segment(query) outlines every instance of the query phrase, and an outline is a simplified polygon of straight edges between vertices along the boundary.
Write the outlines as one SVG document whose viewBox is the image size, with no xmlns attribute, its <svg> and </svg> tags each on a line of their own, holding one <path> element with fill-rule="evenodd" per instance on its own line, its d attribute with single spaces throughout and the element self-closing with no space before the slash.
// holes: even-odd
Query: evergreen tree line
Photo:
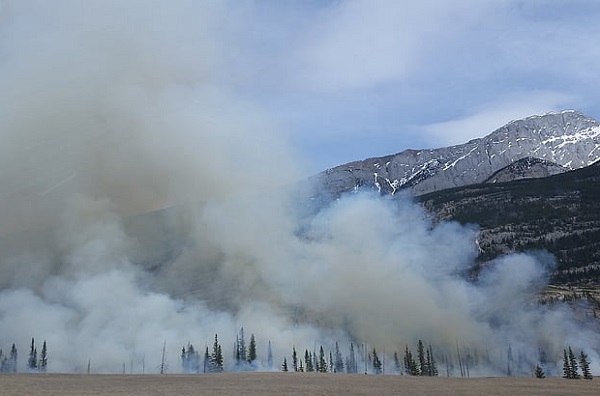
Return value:
<svg viewBox="0 0 600 396">
<path fill-rule="evenodd" d="M 591 374 L 590 367 L 590 363 L 587 355 L 582 349 L 578 357 L 577 357 L 570 346 L 567 348 L 563 349 L 563 378 L 570 379 L 580 379 L 582 378 L 591 380 L 593 378 Z"/>
<path fill-rule="evenodd" d="M 187 346 L 182 347 L 180 356 L 183 372 L 194 373 L 220 372 L 224 371 L 224 360 L 222 347 L 218 339 L 218 334 L 215 334 L 214 342 L 210 351 L 207 344 L 202 359 L 199 353 L 189 341 Z M 257 360 L 257 348 L 255 335 L 251 334 L 249 343 L 246 348 L 244 329 L 242 328 L 236 337 L 233 348 L 233 358 L 238 370 L 256 368 L 255 364 Z M 272 353 L 271 344 L 269 340 L 268 349 L 268 365 L 272 368 Z"/>
<path fill-rule="evenodd" d="M 337 341 L 333 349 L 327 352 L 322 345 L 312 350 L 305 349 L 302 353 L 293 346 L 290 360 L 284 356 L 279 369 L 285 372 L 349 373 L 385 374 L 386 367 L 376 349 L 368 350 L 365 344 L 350 343 L 349 353 L 344 357 Z M 438 364 L 431 344 L 425 344 L 422 340 L 418 340 L 415 353 L 406 344 L 402 360 L 397 352 L 393 352 L 393 360 L 390 371 L 397 374 L 419 376 L 439 376 Z M 224 356 L 216 333 L 211 349 L 207 344 L 203 358 L 190 342 L 181 349 L 181 362 L 183 371 L 190 373 L 207 373 L 224 371 Z M 461 377 L 470 377 L 470 371 L 482 364 L 487 366 L 497 359 L 491 359 L 487 350 L 483 355 L 475 350 L 464 347 L 460 349 L 457 344 L 456 357 L 452 358 L 445 353 L 441 354 L 441 361 L 445 366 L 446 376 L 453 376 L 456 362 Z M 250 338 L 247 344 L 245 332 L 242 327 L 234 340 L 232 357 L 236 370 L 252 370 L 262 367 L 258 362 L 256 337 L 253 333 Z M 588 355 L 582 350 L 577 358 L 570 346 L 564 350 L 563 377 L 571 379 L 585 378 L 592 379 Z M 507 377 L 513 375 L 514 367 L 523 367 L 526 357 L 519 352 L 514 356 L 510 344 L 505 351 Z M 544 351 L 540 349 L 540 363 L 535 366 L 533 374 L 538 378 L 545 378 L 544 368 L 548 362 Z M 267 368 L 273 369 L 273 358 L 271 344 L 269 340 L 267 355 Z M 36 351 L 32 341 L 33 357 Z"/>
<path fill-rule="evenodd" d="M 215 335 L 211 350 L 209 352 L 209 346 L 207 345 L 204 352 L 203 358 L 201 360 L 199 352 L 195 349 L 191 343 L 187 343 L 187 350 L 184 345 L 181 352 L 181 362 L 184 372 L 195 373 L 204 372 L 202 373 L 220 372 L 224 371 L 224 361 L 222 349 L 218 339 L 218 334 Z"/>
<path fill-rule="evenodd" d="M 304 354 L 299 357 L 295 345 L 292 350 L 291 369 L 288 365 L 286 356 L 282 365 L 282 371 L 333 373 L 360 373 L 363 369 L 365 374 L 370 373 L 378 375 L 384 373 L 385 367 L 375 348 L 367 353 L 365 345 L 357 346 L 353 343 L 350 344 L 349 354 L 345 359 L 340 350 L 339 343 L 335 342 L 334 350 L 327 355 L 321 345 L 318 354 L 305 349 Z M 426 348 L 420 339 L 417 345 L 418 364 L 413 357 L 412 351 L 406 346 L 403 364 L 401 364 L 397 352 L 394 352 L 394 368 L 397 373 L 409 375 L 438 376 L 438 371 L 431 344 Z"/>
<path fill-rule="evenodd" d="M 28 360 L 27 367 L 29 372 L 46 372 L 48 365 L 48 355 L 47 342 L 44 340 L 42 348 L 38 357 L 38 353 L 34 338 L 32 338 Z M 0 373 L 17 373 L 18 353 L 16 345 L 13 343 L 10 350 L 10 352 L 7 356 L 0 348 Z"/>
</svg>

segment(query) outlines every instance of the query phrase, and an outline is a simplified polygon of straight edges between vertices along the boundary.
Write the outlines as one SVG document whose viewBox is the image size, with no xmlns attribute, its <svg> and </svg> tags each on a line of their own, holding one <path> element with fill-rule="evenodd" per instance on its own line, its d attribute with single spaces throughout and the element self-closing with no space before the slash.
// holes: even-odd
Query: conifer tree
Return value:
<svg viewBox="0 0 600 396">
<path fill-rule="evenodd" d="M 572 379 L 572 370 L 569 359 L 566 349 L 563 349 L 563 378 L 570 379 Z"/>
<path fill-rule="evenodd" d="M 219 335 L 215 334 L 215 339 L 213 345 L 213 351 L 211 357 L 211 371 L 218 372 L 222 372 L 224 365 L 222 352 L 222 348 L 218 341 L 218 336 Z"/>
<path fill-rule="evenodd" d="M 538 364 L 535 369 L 534 373 L 535 377 L 541 379 L 545 378 L 545 374 L 541 366 Z"/>
<path fill-rule="evenodd" d="M 512 349 L 511 345 L 509 343 L 507 354 L 507 376 L 512 376 L 512 364 L 513 360 Z"/>
<path fill-rule="evenodd" d="M 432 376 L 438 376 L 438 373 L 437 364 L 433 355 L 431 344 L 430 343 L 427 349 L 427 358 L 426 356 L 427 364 L 427 371 L 428 369 L 427 375 Z"/>
<path fill-rule="evenodd" d="M 204 357 L 203 368 L 203 372 L 206 373 L 210 371 L 212 371 L 212 367 L 210 355 L 208 346 L 206 346 Z"/>
<path fill-rule="evenodd" d="M 38 368 L 41 372 L 45 372 L 47 371 L 48 359 L 47 345 L 46 340 L 44 340 L 43 345 L 41 352 L 40 357 Z"/>
<path fill-rule="evenodd" d="M 256 344 L 255 334 L 251 334 L 250 341 L 248 349 L 248 363 L 251 363 L 257 359 Z"/>
<path fill-rule="evenodd" d="M 35 342 L 33 337 L 31 343 L 29 357 L 28 362 L 28 366 L 29 370 L 33 371 L 37 370 L 37 350 L 35 346 Z"/>
<path fill-rule="evenodd" d="M 407 345 L 405 349 L 404 364 L 405 370 L 407 374 L 415 376 L 420 374 L 419 367 L 414 359 L 412 355 L 412 353 L 408 347 Z"/>
<path fill-rule="evenodd" d="M 425 350 L 423 342 L 420 340 L 418 340 L 417 349 L 418 358 L 419 364 L 419 375 L 426 375 L 429 371 L 428 367 L 427 366 L 427 361 L 425 355 Z"/>
<path fill-rule="evenodd" d="M 288 366 L 286 357 L 284 357 L 282 365 L 282 371 L 284 372 L 288 372 L 289 370 L 288 371 Z"/>
<path fill-rule="evenodd" d="M 349 373 L 357 373 L 357 363 L 355 353 L 354 345 L 352 342 L 350 345 L 350 351 L 346 364 L 346 371 Z"/>
<path fill-rule="evenodd" d="M 188 364 L 188 371 L 198 373 L 200 368 L 200 359 L 198 351 L 196 351 L 191 343 L 190 342 L 186 357 Z"/>
<path fill-rule="evenodd" d="M 382 373 L 382 365 L 381 361 L 378 356 L 375 348 L 374 348 L 372 353 L 373 357 L 372 359 L 373 359 L 372 363 L 373 369 L 374 374 L 378 374 L 377 375 Z"/>
<path fill-rule="evenodd" d="M 271 369 L 273 368 L 273 355 L 271 342 L 269 339 L 268 343 L 267 360 L 268 367 Z"/>
<path fill-rule="evenodd" d="M 305 361 L 305 368 L 306 372 L 312 372 L 314 371 L 311 353 L 306 348 L 304 357 Z"/>
<path fill-rule="evenodd" d="M 331 350 L 329 352 L 329 372 L 335 372 L 334 366 L 334 362 L 333 357 Z"/>
<path fill-rule="evenodd" d="M 394 367 L 397 373 L 400 373 L 401 371 L 401 366 L 400 364 L 398 355 L 396 351 L 395 351 L 393 356 L 394 362 Z"/>
<path fill-rule="evenodd" d="M 319 358 L 317 364 L 317 371 L 323 373 L 327 372 L 327 363 L 325 359 L 325 356 L 324 351 L 322 346 L 320 346 L 319 354 Z"/>
<path fill-rule="evenodd" d="M 303 365 L 302 360 L 299 360 L 299 364 L 298 371 L 300 372 L 304 372 L 304 369 Z"/>
<path fill-rule="evenodd" d="M 576 379 L 580 379 L 580 376 L 578 370 L 579 369 L 577 359 L 570 346 L 569 346 L 568 350 L 569 356 L 569 364 L 571 368 L 571 378 Z"/>
<path fill-rule="evenodd" d="M 299 367 L 298 366 L 298 362 L 297 353 L 295 347 L 296 346 L 293 346 L 292 361 L 292 370 L 293 368 L 294 372 L 298 372 Z"/>
<path fill-rule="evenodd" d="M 182 365 L 184 372 L 199 372 L 200 367 L 199 366 L 199 360 L 200 360 L 198 352 L 196 351 L 191 343 L 188 343 L 188 348 L 183 347 L 181 353 Z"/>
<path fill-rule="evenodd" d="M 232 356 L 236 363 L 236 365 L 239 365 L 240 361 L 239 341 L 239 336 L 237 335 L 234 343 L 232 353 L 233 351 Z"/>
<path fill-rule="evenodd" d="M 15 344 L 13 342 L 11 349 L 9 360 L 9 372 L 17 373 L 17 362 L 18 354 L 17 349 Z"/>
<path fill-rule="evenodd" d="M 236 362 L 236 365 L 239 365 L 247 360 L 246 353 L 245 336 L 243 327 L 241 327 L 239 332 L 236 336 L 236 339 L 234 345 L 233 356 Z"/>
<path fill-rule="evenodd" d="M 589 379 L 591 380 L 593 378 L 591 374 L 590 367 L 590 362 L 589 362 L 587 354 L 582 350 L 581 350 L 579 358 L 579 361 L 581 369 L 583 376 L 584 379 Z"/>
<path fill-rule="evenodd" d="M 186 356 L 187 356 L 185 347 L 186 346 L 182 347 L 181 356 L 181 361 L 182 367 L 185 372 L 186 368 Z"/>
<path fill-rule="evenodd" d="M 338 373 L 342 373 L 344 370 L 344 366 L 343 359 L 342 355 L 340 351 L 338 342 L 337 341 L 335 345 L 334 372 Z"/>
</svg>

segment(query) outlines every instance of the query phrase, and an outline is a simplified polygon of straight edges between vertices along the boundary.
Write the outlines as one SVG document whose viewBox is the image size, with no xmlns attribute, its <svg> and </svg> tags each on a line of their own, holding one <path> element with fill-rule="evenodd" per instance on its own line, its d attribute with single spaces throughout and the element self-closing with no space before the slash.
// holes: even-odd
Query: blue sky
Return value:
<svg viewBox="0 0 600 396">
<path fill-rule="evenodd" d="M 296 145 L 312 159 L 316 170 L 354 160 L 393 153 L 409 148 L 428 148 L 460 143 L 486 134 L 509 121 L 533 114 L 576 108 L 596 117 L 600 116 L 598 101 L 600 50 L 600 2 L 580 0 L 468 0 L 446 1 L 349 0 L 345 1 L 260 1 L 247 4 L 244 63 L 250 65 L 244 80 L 238 87 L 275 115 L 285 131 L 291 135 Z"/>
<path fill-rule="evenodd" d="M 592 0 L 329 0 L 210 0 L 144 1 L 6 0 L 0 2 L 0 59 L 11 59 L 20 52 L 19 62 L 0 62 L 5 77 L 14 73 L 42 78 L 57 56 L 69 59 L 69 67 L 84 80 L 97 75 L 109 47 L 123 51 L 125 64 L 110 63 L 103 70 L 128 70 L 120 78 L 158 80 L 166 71 L 144 67 L 160 58 L 180 74 L 175 81 L 185 83 L 201 76 L 205 85 L 246 104 L 247 110 L 265 113 L 273 124 L 308 161 L 308 172 L 314 172 L 349 161 L 394 153 L 410 148 L 429 148 L 457 144 L 482 136 L 509 121 L 534 114 L 574 108 L 600 118 L 599 94 L 600 34 L 600 1 Z M 119 49 L 125 37 L 134 43 L 135 51 Z M 65 65 L 58 65 L 55 71 L 60 74 Z M 138 48 L 151 48 L 143 54 Z M 40 68 L 27 70 L 34 63 Z"/>
</svg>

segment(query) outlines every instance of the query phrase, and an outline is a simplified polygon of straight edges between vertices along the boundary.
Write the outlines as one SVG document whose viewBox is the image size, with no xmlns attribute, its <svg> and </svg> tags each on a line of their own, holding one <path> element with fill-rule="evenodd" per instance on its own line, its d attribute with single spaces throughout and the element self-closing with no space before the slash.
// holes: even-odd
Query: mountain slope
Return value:
<svg viewBox="0 0 600 396">
<path fill-rule="evenodd" d="M 418 198 L 437 220 L 454 220 L 464 223 L 478 224 L 480 228 L 478 239 L 480 250 L 479 263 L 484 264 L 488 260 L 508 252 L 542 249 L 548 250 L 556 256 L 558 265 L 552 279 L 553 283 L 600 283 L 600 195 L 600 161 L 588 167 L 544 178 L 520 180 L 506 183 L 487 183 L 445 190 L 423 195 Z"/>
<path fill-rule="evenodd" d="M 397 154 L 353 162 L 326 170 L 312 178 L 316 193 L 332 198 L 359 188 L 377 189 L 383 194 L 393 194 L 400 190 L 407 189 L 416 195 L 424 194 L 445 189 L 484 182 L 496 172 L 525 157 L 544 160 L 553 170 L 548 172 L 552 174 L 561 167 L 567 170 L 580 168 L 591 164 L 600 158 L 600 122 L 577 111 L 564 111 L 562 112 L 530 117 L 509 123 L 483 138 L 472 140 L 464 144 L 445 148 L 422 150 L 406 150 Z"/>
<path fill-rule="evenodd" d="M 515 161 L 515 162 L 493 173 L 485 182 L 490 183 L 508 182 L 523 179 L 540 178 L 562 173 L 568 171 L 568 169 L 552 162 L 537 158 L 528 157 Z"/>
</svg>

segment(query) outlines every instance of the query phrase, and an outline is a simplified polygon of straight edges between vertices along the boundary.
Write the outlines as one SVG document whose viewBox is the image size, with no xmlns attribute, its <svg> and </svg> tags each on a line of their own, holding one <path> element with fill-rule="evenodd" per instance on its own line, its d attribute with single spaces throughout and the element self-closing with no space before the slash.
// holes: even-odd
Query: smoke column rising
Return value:
<svg viewBox="0 0 600 396">
<path fill-rule="evenodd" d="M 366 194 L 346 197 L 306 217 L 301 193 L 291 187 L 302 173 L 301 162 L 286 143 L 274 120 L 236 92 L 228 81 L 239 65 L 231 66 L 232 53 L 242 45 L 236 25 L 248 16 L 226 2 L 68 2 L 1 2 L 0 115 L 0 225 L 0 345 L 6 350 L 13 341 L 20 347 L 21 369 L 30 337 L 49 342 L 51 372 L 84 371 L 89 359 L 93 372 L 120 372 L 123 363 L 137 371 L 157 372 L 163 341 L 167 342 L 169 371 L 179 372 L 178 350 L 189 341 L 202 351 L 218 332 L 227 358 L 239 327 L 257 335 L 260 356 L 265 356 L 267 339 L 273 343 L 276 364 L 296 346 L 298 351 L 341 342 L 345 349 L 351 340 L 392 352 L 422 339 L 448 350 L 460 342 L 478 350 L 503 349 L 509 344 L 523 355 L 523 367 L 536 363 L 539 346 L 558 359 L 565 344 L 588 349 L 593 334 L 574 321 L 566 309 L 542 310 L 534 304 L 536 288 L 545 282 L 546 261 L 526 254 L 501 258 L 475 283 L 465 282 L 463 274 L 476 257 L 476 229 L 451 223 L 433 225 L 420 207 L 407 198 L 388 200 Z M 496 374 L 502 369 L 493 365 L 485 370 Z"/>
</svg>

